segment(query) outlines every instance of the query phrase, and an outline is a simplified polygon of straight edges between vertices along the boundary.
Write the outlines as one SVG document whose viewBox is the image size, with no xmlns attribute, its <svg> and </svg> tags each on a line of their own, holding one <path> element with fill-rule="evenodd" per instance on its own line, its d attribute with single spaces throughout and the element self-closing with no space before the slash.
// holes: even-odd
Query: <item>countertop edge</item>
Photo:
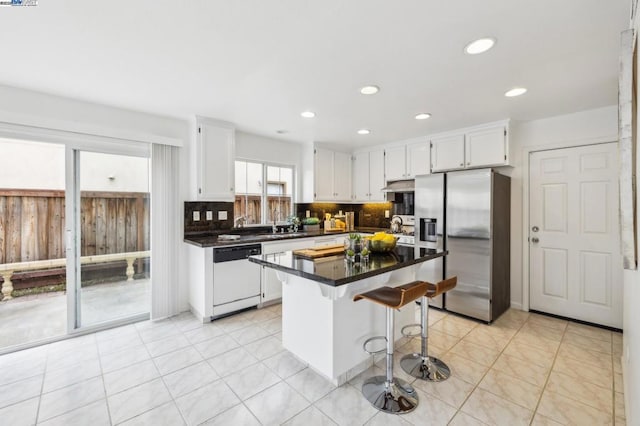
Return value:
<svg viewBox="0 0 640 426">
<path fill-rule="evenodd" d="M 433 254 L 422 256 L 418 258 L 391 266 L 371 271 L 365 272 L 356 276 L 348 277 L 336 280 L 329 279 L 318 275 L 303 271 L 289 268 L 269 262 L 255 256 L 250 256 L 248 260 L 254 263 L 297 276 L 308 279 L 331 286 L 336 287 L 389 272 L 437 258 L 446 256 L 449 252 L 445 250 Z"/>
<path fill-rule="evenodd" d="M 326 232 L 322 231 L 316 232 L 310 232 L 307 234 L 299 233 L 296 235 L 291 235 L 287 233 L 275 234 L 255 234 L 255 238 L 235 240 L 213 241 L 215 237 L 211 236 L 204 237 L 192 236 L 183 237 L 183 242 L 200 248 L 217 247 L 225 247 L 239 245 L 262 243 L 275 242 L 305 238 L 346 235 L 352 232 L 357 232 L 368 233 L 372 232 L 370 228 L 361 229 L 356 229 L 353 231 L 338 231 Z M 277 235 L 281 238 L 274 238 L 273 235 Z M 202 240 L 209 240 L 205 242 Z"/>
</svg>

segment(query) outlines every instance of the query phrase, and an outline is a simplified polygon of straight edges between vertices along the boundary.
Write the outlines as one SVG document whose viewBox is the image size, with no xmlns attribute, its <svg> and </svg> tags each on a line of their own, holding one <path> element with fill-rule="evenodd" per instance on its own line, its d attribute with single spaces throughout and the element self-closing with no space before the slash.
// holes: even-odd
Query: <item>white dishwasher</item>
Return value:
<svg viewBox="0 0 640 426">
<path fill-rule="evenodd" d="M 213 247 L 213 318 L 246 308 L 256 306 L 260 303 L 261 279 L 261 270 L 259 265 L 248 261 L 248 256 L 261 254 L 261 244 L 256 244 L 226 247 Z"/>
</svg>

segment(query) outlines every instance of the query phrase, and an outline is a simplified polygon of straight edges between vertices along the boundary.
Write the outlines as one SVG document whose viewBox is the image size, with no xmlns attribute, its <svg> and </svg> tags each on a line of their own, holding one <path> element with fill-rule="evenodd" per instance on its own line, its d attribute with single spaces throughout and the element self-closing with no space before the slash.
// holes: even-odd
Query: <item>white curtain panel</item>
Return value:
<svg viewBox="0 0 640 426">
<path fill-rule="evenodd" d="M 161 319 L 177 314 L 179 309 L 178 252 L 180 233 L 177 225 L 181 223 L 179 203 L 179 148 L 167 145 L 153 144 L 152 149 L 151 162 L 151 270 L 152 296 L 151 319 Z"/>
</svg>

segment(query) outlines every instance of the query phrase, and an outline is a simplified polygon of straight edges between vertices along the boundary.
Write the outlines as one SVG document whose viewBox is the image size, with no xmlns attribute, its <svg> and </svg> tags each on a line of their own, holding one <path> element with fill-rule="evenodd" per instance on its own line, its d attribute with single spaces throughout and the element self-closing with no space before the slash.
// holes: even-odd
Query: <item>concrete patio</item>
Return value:
<svg viewBox="0 0 640 426">
<path fill-rule="evenodd" d="M 36 341 L 66 334 L 67 297 L 65 292 L 54 292 L 21 297 L 6 301 L 0 302 L 0 350 L 12 346 Z M 83 325 L 92 325 L 105 321 L 124 317 L 136 314 L 149 312 L 151 299 L 151 284 L 150 279 L 140 279 L 138 280 L 99 284 L 82 288 L 82 309 L 81 316 Z"/>
</svg>

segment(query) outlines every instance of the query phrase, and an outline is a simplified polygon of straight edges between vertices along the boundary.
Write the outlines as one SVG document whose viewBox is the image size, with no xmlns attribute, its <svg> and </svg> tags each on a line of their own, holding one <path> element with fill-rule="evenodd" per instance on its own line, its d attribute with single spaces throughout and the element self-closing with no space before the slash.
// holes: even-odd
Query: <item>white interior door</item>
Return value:
<svg viewBox="0 0 640 426">
<path fill-rule="evenodd" d="M 622 328 L 622 270 L 619 237 L 618 204 L 618 166 L 617 143 L 610 143 L 580 147 L 536 152 L 530 154 L 530 221 L 529 225 L 530 287 L 530 309 L 618 328 Z"/>
</svg>

